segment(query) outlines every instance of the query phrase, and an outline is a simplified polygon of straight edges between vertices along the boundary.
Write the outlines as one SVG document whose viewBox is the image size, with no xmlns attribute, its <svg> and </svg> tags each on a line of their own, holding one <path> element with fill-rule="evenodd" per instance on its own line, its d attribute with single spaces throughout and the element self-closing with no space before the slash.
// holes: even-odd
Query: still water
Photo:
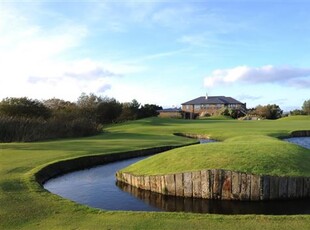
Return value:
<svg viewBox="0 0 310 230">
<path fill-rule="evenodd" d="M 139 189 L 123 183 L 116 182 L 115 176 L 115 172 L 146 157 L 140 157 L 127 160 L 111 163 L 104 165 L 71 173 L 49 180 L 44 184 L 44 188 L 53 193 L 76 202 L 82 204 L 97 208 L 108 210 L 155 211 L 180 212 L 208 213 L 225 214 L 271 214 L 275 215 L 306 214 L 310 214 L 310 199 L 304 200 L 251 202 L 209 200 L 193 198 L 183 198 L 163 195 Z M 310 143 L 310 137 L 308 137 L 302 142 Z"/>
<path fill-rule="evenodd" d="M 146 157 L 139 157 L 107 164 L 100 166 L 74 172 L 49 180 L 44 184 L 44 188 L 55 194 L 73 201 L 93 207 L 108 210 L 121 210 L 144 211 L 160 211 L 160 209 L 149 205 L 129 193 L 124 191 L 116 185 L 115 172 L 127 166 L 145 158 Z"/>
<path fill-rule="evenodd" d="M 304 147 L 310 149 L 310 137 L 292 137 L 294 138 L 289 138 L 283 140 L 293 143 L 295 143 L 296 144 Z"/>
</svg>

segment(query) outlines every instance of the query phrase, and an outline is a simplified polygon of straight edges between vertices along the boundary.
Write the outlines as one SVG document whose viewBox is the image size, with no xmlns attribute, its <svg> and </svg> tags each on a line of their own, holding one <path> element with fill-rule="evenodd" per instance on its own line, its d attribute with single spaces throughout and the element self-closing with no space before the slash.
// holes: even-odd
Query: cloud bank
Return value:
<svg viewBox="0 0 310 230">
<path fill-rule="evenodd" d="M 213 87 L 221 85 L 226 85 L 234 83 L 240 83 L 240 82 L 252 84 L 272 83 L 275 84 L 289 86 L 297 88 L 305 88 L 310 87 L 310 68 L 281 67 L 272 66 L 271 64 L 266 66 L 258 67 L 238 66 L 234 68 L 228 69 L 218 69 L 213 71 L 209 76 L 205 77 L 204 82 L 205 87 Z"/>
</svg>

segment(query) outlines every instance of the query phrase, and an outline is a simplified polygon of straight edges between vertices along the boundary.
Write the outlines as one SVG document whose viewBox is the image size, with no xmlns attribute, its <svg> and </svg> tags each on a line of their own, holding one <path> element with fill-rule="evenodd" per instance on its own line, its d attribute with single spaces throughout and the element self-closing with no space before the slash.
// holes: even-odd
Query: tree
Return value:
<svg viewBox="0 0 310 230">
<path fill-rule="evenodd" d="M 303 104 L 302 109 L 303 110 L 305 114 L 310 115 L 310 98 L 309 100 L 305 100 Z"/>
<path fill-rule="evenodd" d="M 141 107 L 139 110 L 138 118 L 144 118 L 148 117 L 157 116 L 159 113 L 156 111 L 162 109 L 162 107 L 154 104 L 146 104 L 142 106 Z"/>
<path fill-rule="evenodd" d="M 132 102 L 128 102 L 122 103 L 122 111 L 118 119 L 119 121 L 134 120 L 138 118 L 138 116 L 140 105 L 137 100 L 133 99 Z"/>
<path fill-rule="evenodd" d="M 133 114 L 135 114 L 136 118 L 137 118 L 140 106 L 142 105 L 139 103 L 138 102 L 136 99 L 133 99 L 130 104 L 130 108 Z"/>
<path fill-rule="evenodd" d="M 51 112 L 51 116 L 55 118 L 59 118 L 65 121 L 67 120 L 71 120 L 79 117 L 79 109 L 76 103 L 75 103 L 68 101 L 63 100 L 61 99 L 54 98 L 50 99 L 43 101 L 43 103 Z"/>
<path fill-rule="evenodd" d="M 275 104 L 271 105 L 269 104 L 265 106 L 259 105 L 258 105 L 252 113 L 261 117 L 268 119 L 277 119 L 281 117 L 283 112 L 278 105 Z"/>
<path fill-rule="evenodd" d="M 296 109 L 292 111 L 290 111 L 290 115 L 305 115 L 305 112 L 302 110 Z"/>
<path fill-rule="evenodd" d="M 102 100 L 98 105 L 96 111 L 97 118 L 97 122 L 101 123 L 102 124 L 111 123 L 115 122 L 120 115 L 121 115 L 122 109 L 122 104 L 117 101 L 115 100 L 117 99 L 111 98 L 106 97 L 102 99 Z"/>
<path fill-rule="evenodd" d="M 41 102 L 37 100 L 33 100 L 26 97 L 17 98 L 11 97 L 12 98 L 7 98 L 3 99 L 0 103 L 0 114 L 3 115 L 13 117 L 35 118 L 41 118 L 46 119 L 50 117 L 50 110 Z"/>
<path fill-rule="evenodd" d="M 88 96 L 86 93 L 82 93 L 78 99 L 77 102 L 77 104 L 79 107 L 86 108 L 96 107 L 102 100 L 102 99 L 99 95 L 99 97 L 92 93 L 91 92 Z"/>
<path fill-rule="evenodd" d="M 84 93 L 83 92 L 79 98 L 78 97 L 77 106 L 79 107 L 80 111 L 80 116 L 89 119 L 93 121 L 96 121 L 97 118 L 96 113 L 97 107 L 100 102 L 102 102 L 102 98 L 95 95 L 96 94 L 91 93 L 88 95 Z"/>
</svg>

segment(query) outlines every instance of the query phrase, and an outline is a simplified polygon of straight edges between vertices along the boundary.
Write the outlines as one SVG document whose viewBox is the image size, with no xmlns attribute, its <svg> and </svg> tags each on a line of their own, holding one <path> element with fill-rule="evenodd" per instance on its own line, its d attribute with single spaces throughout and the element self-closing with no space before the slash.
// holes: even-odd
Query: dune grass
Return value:
<svg viewBox="0 0 310 230">
<path fill-rule="evenodd" d="M 152 118 L 106 127 L 104 133 L 93 137 L 73 139 L 66 139 L 33 143 L 0 143 L 0 229 L 125 229 L 240 229 L 310 229 L 310 215 L 288 216 L 258 216 L 254 215 L 234 216 L 181 213 L 117 212 L 112 212 L 99 210 L 80 205 L 47 192 L 33 180 L 34 173 L 44 165 L 60 160 L 88 155 L 115 153 L 122 151 L 169 145 L 178 145 L 195 142 L 195 140 L 172 135 L 175 133 L 199 133 L 209 135 L 213 138 L 225 141 L 221 144 L 234 146 L 235 141 L 242 142 L 237 138 L 245 136 L 250 140 L 250 136 L 257 135 L 271 143 L 279 141 L 273 137 L 289 136 L 290 131 L 310 129 L 310 116 L 294 119 L 271 121 L 246 121 L 224 120 L 194 120 L 196 121 Z M 244 145 L 247 146 L 247 139 L 243 137 Z M 286 145 L 291 148 L 291 144 Z"/>
</svg>

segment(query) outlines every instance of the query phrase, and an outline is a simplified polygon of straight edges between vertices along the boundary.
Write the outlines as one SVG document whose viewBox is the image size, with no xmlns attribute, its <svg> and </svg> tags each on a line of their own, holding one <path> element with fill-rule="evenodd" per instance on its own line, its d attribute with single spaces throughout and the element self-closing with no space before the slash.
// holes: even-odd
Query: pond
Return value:
<svg viewBox="0 0 310 230">
<path fill-rule="evenodd" d="M 116 171 L 147 157 L 139 157 L 107 164 L 89 169 L 82 170 L 71 173 L 49 180 L 44 184 L 44 188 L 55 194 L 73 201 L 96 208 L 107 210 L 145 211 L 187 212 L 202 213 L 229 214 L 271 214 L 275 215 L 306 214 L 310 214 L 310 199 L 304 200 L 250 202 L 238 201 L 231 201 L 209 200 L 193 198 L 184 198 L 171 196 L 167 196 L 139 189 L 116 181 L 115 176 Z M 310 137 L 307 137 L 303 142 L 310 143 Z M 292 142 L 297 140 L 288 140 Z"/>
<path fill-rule="evenodd" d="M 113 210 L 154 211 L 159 211 L 161 210 L 147 204 L 128 193 L 124 191 L 116 185 L 115 172 L 146 157 L 139 157 L 111 163 L 100 166 L 74 172 L 49 180 L 44 184 L 44 188 L 55 194 L 76 202 L 82 204 L 97 208 L 108 210 Z"/>
<path fill-rule="evenodd" d="M 283 139 L 286 141 L 302 146 L 306 148 L 310 149 L 310 137 L 292 137 L 294 138 L 289 138 Z"/>
</svg>

